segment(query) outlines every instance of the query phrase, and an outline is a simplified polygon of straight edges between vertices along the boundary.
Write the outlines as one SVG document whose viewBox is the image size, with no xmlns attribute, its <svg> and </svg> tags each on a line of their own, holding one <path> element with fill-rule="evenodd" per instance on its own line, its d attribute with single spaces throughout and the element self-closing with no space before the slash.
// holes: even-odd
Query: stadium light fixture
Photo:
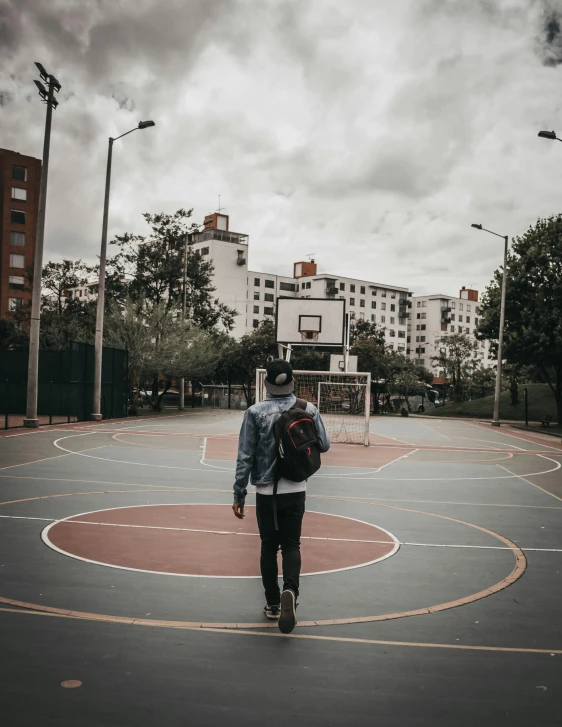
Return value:
<svg viewBox="0 0 562 727">
<path fill-rule="evenodd" d="M 501 377 L 503 353 L 503 346 L 505 319 L 506 289 L 507 283 L 507 257 L 509 236 L 505 235 L 501 235 L 485 228 L 480 224 L 471 224 L 472 227 L 489 233 L 504 239 L 504 259 L 502 283 L 501 294 L 500 321 L 498 343 L 498 352 L 493 416 L 492 422 L 492 426 L 500 427 L 499 416 L 499 407 L 501 384 Z"/>
<path fill-rule="evenodd" d="M 23 423 L 25 427 L 34 428 L 39 426 L 39 420 L 37 415 L 38 391 L 38 372 L 41 302 L 41 289 L 43 250 L 49 161 L 52 112 L 59 104 L 54 97 L 55 92 L 60 91 L 61 85 L 55 77 L 49 74 L 41 63 L 35 62 L 42 81 L 48 84 L 48 90 L 39 80 L 33 79 L 40 96 L 47 106 L 39 198 L 33 277 L 32 300 L 29 339 L 28 373 L 27 386 L 26 416 Z"/>
<path fill-rule="evenodd" d="M 138 129 L 142 129 L 150 127 L 155 126 L 155 122 L 151 120 L 146 120 L 148 121 L 140 121 L 138 125 Z"/>
<path fill-rule="evenodd" d="M 539 137 L 548 139 L 553 140 L 557 140 L 561 141 L 557 136 L 555 132 L 553 131 L 549 131 L 541 130 L 543 131 L 539 131 L 538 135 Z"/>
</svg>

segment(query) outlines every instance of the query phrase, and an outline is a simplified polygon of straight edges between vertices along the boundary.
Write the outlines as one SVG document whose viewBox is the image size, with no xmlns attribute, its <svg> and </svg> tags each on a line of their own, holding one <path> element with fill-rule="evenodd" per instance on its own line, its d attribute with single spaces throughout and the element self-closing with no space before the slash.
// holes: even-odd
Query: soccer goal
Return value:
<svg viewBox="0 0 562 727">
<path fill-rule="evenodd" d="M 371 378 L 369 373 L 353 373 L 294 370 L 295 395 L 310 402 L 316 406 L 321 415 L 332 442 L 362 444 L 369 446 L 369 429 Z M 267 395 L 264 383 L 266 373 L 265 369 L 258 369 L 256 373 L 256 402 L 262 401 Z"/>
</svg>

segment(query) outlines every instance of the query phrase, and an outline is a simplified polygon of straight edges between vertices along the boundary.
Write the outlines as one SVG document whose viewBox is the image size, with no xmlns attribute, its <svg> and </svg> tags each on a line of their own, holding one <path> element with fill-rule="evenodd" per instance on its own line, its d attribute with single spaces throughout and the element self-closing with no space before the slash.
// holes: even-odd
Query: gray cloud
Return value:
<svg viewBox="0 0 562 727">
<path fill-rule="evenodd" d="M 562 118 L 559 2 L 480 0 L 396 0 L 388 4 L 363 0 L 165 0 L 0 0 L 0 111 L 4 146 L 39 157 L 41 153 L 45 111 L 33 88 L 34 60 L 40 60 L 63 84 L 54 118 L 46 232 L 46 256 L 53 259 L 64 255 L 94 260 L 99 247 L 107 139 L 136 126 L 141 118 L 154 118 L 157 127 L 128 136 L 115 144 L 109 233 L 146 231 L 140 213 L 193 207 L 196 220 L 215 208 L 219 193 L 235 231 L 250 233 L 250 266 L 289 275 L 293 261 L 313 251 L 322 270 L 408 286 L 419 292 L 454 292 L 465 283 L 484 287 L 502 258 L 494 239 L 469 228 L 474 221 L 505 234 L 520 234 L 537 218 L 560 210 L 560 150 L 535 136 L 539 128 L 555 128 Z"/>
</svg>

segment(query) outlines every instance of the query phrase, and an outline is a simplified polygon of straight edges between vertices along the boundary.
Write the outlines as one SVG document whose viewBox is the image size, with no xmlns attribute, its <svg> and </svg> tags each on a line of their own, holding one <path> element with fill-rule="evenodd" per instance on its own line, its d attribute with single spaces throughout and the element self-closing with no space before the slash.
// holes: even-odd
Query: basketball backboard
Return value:
<svg viewBox="0 0 562 727">
<path fill-rule="evenodd" d="M 345 313 L 345 300 L 341 299 L 307 298 L 285 298 L 281 297 L 277 299 L 276 322 L 276 342 L 282 344 L 330 346 L 344 347 Z"/>
</svg>

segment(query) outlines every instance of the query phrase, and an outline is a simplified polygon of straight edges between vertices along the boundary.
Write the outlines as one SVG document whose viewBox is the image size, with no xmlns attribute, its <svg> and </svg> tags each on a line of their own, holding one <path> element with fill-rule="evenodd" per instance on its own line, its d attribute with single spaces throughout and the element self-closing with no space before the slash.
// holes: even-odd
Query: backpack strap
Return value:
<svg viewBox="0 0 562 727">
<path fill-rule="evenodd" d="M 307 404 L 306 400 L 297 398 L 295 404 L 290 408 L 293 409 L 300 409 L 306 411 L 306 408 Z"/>
</svg>

